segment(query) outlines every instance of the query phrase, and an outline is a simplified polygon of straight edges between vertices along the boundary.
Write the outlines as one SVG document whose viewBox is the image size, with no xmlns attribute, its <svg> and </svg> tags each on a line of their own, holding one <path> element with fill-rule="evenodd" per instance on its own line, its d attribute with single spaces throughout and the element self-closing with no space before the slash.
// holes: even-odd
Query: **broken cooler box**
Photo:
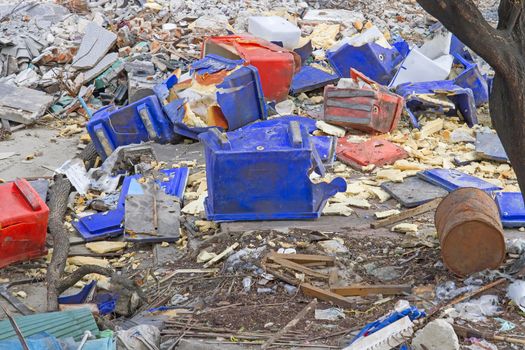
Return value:
<svg viewBox="0 0 525 350">
<path fill-rule="evenodd" d="M 329 62 L 339 76 L 343 78 L 350 78 L 350 69 L 356 69 L 372 79 L 382 84 L 388 84 L 394 75 L 396 67 L 401 63 L 404 58 L 402 54 L 398 51 L 397 46 L 393 47 L 387 42 L 383 35 L 377 28 L 373 27 L 356 36 L 349 38 L 346 42 L 327 51 L 326 56 Z"/>
<path fill-rule="evenodd" d="M 260 78 L 265 98 L 269 101 L 282 101 L 286 99 L 290 88 L 293 76 L 301 67 L 301 59 L 299 55 L 294 52 L 262 39 L 248 35 L 229 35 L 225 36 L 210 37 L 206 39 L 203 44 L 202 51 L 203 56 L 214 54 L 231 59 L 243 59 L 246 65 L 251 65 L 257 68 Z"/>
<path fill-rule="evenodd" d="M 205 146 L 206 172 L 208 188 L 208 196 L 205 200 L 205 207 L 207 218 L 214 221 L 271 220 L 308 219 L 318 218 L 327 200 L 338 192 L 345 192 L 347 182 L 342 178 L 336 178 L 330 183 L 323 182 L 314 184 L 309 177 L 309 172 L 316 168 L 322 174 L 324 169 L 307 130 L 294 120 L 288 124 L 279 124 L 266 128 L 254 128 L 226 133 L 222 133 L 215 128 L 199 136 Z"/>
<path fill-rule="evenodd" d="M 102 108 L 95 112 L 87 125 L 88 132 L 98 153 L 102 159 L 106 159 L 117 147 L 130 144 L 137 144 L 142 142 L 151 140 L 162 143 L 168 143 L 173 139 L 174 135 L 172 129 L 168 120 L 165 116 L 159 101 L 156 96 L 152 95 L 124 107 L 118 108 L 114 105 L 110 105 Z"/>
<path fill-rule="evenodd" d="M 362 88 L 340 88 L 330 85 L 325 87 L 324 94 L 324 120 L 329 123 L 340 126 L 359 130 L 371 133 L 388 133 L 396 128 L 401 116 L 403 108 L 403 98 L 391 92 L 365 77 L 359 72 L 352 70 L 351 75 L 355 82 L 362 81 L 367 84 Z"/>
<path fill-rule="evenodd" d="M 232 60 L 214 55 L 210 55 L 193 63 L 192 68 L 193 78 L 180 83 L 175 75 L 153 88 L 161 103 L 164 111 L 173 127 L 173 130 L 176 134 L 191 138 L 196 139 L 200 133 L 207 131 L 210 127 L 219 127 L 225 130 L 235 130 L 247 124 L 260 119 L 266 119 L 267 111 L 258 72 L 254 66 L 242 66 L 243 60 Z"/>
<path fill-rule="evenodd" d="M 27 260 L 39 257 L 46 254 L 47 250 L 45 246 L 48 220 L 49 210 L 45 203 L 27 181 L 23 179 L 18 179 L 13 182 L 0 184 L 0 268 L 16 262 Z"/>
</svg>

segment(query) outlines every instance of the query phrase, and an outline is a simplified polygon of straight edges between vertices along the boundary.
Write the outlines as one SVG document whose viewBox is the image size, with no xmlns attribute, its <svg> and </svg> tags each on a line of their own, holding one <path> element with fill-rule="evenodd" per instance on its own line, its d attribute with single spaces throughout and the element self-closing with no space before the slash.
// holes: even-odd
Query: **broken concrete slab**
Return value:
<svg viewBox="0 0 525 350">
<path fill-rule="evenodd" d="M 94 79 L 100 75 L 114 63 L 118 60 L 118 53 L 109 53 L 102 58 L 95 66 L 88 70 L 79 74 L 75 80 L 76 86 L 80 86 Z"/>
<path fill-rule="evenodd" d="M 24 87 L 18 87 L 0 82 L 0 119 L 5 119 L 24 124 L 33 124 L 38 118 L 44 114 L 53 101 L 53 97 L 43 92 Z"/>
<path fill-rule="evenodd" d="M 429 183 L 415 176 L 407 177 L 402 183 L 388 182 L 381 183 L 381 187 L 406 208 L 412 208 L 428 202 L 436 198 L 445 197 L 449 192 L 442 188 Z"/>
<path fill-rule="evenodd" d="M 73 60 L 72 67 L 79 69 L 88 69 L 94 67 L 107 53 L 115 43 L 117 39 L 117 35 L 114 33 L 107 30 L 92 21 L 86 27 L 85 33 L 78 51 Z"/>
</svg>

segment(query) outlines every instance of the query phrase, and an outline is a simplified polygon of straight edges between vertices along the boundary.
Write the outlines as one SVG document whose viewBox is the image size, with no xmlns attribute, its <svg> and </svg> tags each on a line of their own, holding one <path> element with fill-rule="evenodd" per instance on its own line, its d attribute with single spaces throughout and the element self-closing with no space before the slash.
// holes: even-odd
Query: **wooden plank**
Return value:
<svg viewBox="0 0 525 350">
<path fill-rule="evenodd" d="M 382 294 L 383 295 L 398 295 L 406 293 L 411 293 L 412 289 L 411 285 L 356 285 L 358 284 L 348 286 L 331 288 L 331 291 L 341 296 L 362 296 Z"/>
<path fill-rule="evenodd" d="M 237 242 L 227 248 L 222 252 L 209 261 L 205 264 L 202 266 L 205 268 L 207 268 L 211 266 L 220 260 L 228 254 L 235 250 L 239 245 L 239 243 Z"/>
<path fill-rule="evenodd" d="M 410 209 L 382 220 L 371 223 L 370 227 L 375 229 L 394 224 L 398 222 L 427 212 L 433 210 L 437 208 L 442 199 L 443 198 L 437 198 L 429 202 L 421 205 L 415 208 Z"/>
<path fill-rule="evenodd" d="M 307 283 L 305 283 L 300 286 L 303 293 L 307 296 L 313 297 L 324 301 L 328 301 L 338 306 L 345 308 L 352 308 L 354 305 L 348 299 L 330 291 L 319 288 Z"/>
<path fill-rule="evenodd" d="M 335 262 L 335 257 L 331 256 L 320 255 L 302 254 L 287 254 L 271 253 L 267 255 L 271 261 L 273 257 L 285 259 L 299 264 L 319 263 L 323 263 L 328 266 L 334 266 Z"/>
<path fill-rule="evenodd" d="M 285 259 L 274 257 L 273 256 L 272 260 L 283 267 L 300 272 L 304 273 L 305 275 L 309 275 L 309 276 L 323 279 L 327 279 L 329 278 L 328 274 L 318 272 L 291 261 Z"/>
</svg>

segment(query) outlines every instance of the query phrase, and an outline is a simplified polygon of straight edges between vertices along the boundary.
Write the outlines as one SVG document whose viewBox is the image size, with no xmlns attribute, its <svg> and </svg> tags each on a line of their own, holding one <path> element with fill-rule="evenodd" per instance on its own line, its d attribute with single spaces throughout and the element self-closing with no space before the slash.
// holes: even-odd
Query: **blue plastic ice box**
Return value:
<svg viewBox="0 0 525 350">
<path fill-rule="evenodd" d="M 307 130 L 295 121 L 264 128 L 250 128 L 222 134 L 218 129 L 213 129 L 199 136 L 205 146 L 206 172 L 208 188 L 208 196 L 205 201 L 207 219 L 215 221 L 271 220 L 308 219 L 318 218 L 329 197 L 346 190 L 346 181 L 342 178 L 336 178 L 330 183 L 323 182 L 316 184 L 312 183 L 309 177 L 311 170 L 323 168 L 318 155 Z"/>
<path fill-rule="evenodd" d="M 477 188 L 486 192 L 493 192 L 501 190 L 503 189 L 490 183 L 480 178 L 466 174 L 454 169 L 446 169 L 436 168 L 434 169 L 424 170 L 417 173 L 417 176 L 426 181 L 443 188 L 450 192 L 454 191 L 459 188 L 470 187 Z"/>
<path fill-rule="evenodd" d="M 495 200 L 499 210 L 501 221 L 504 227 L 510 228 L 517 227 L 525 227 L 525 206 L 522 194 L 519 192 L 498 192 L 495 196 Z"/>
<path fill-rule="evenodd" d="M 87 129 L 98 154 L 104 159 L 108 157 L 116 148 L 123 145 L 134 144 L 152 140 L 157 142 L 164 143 L 170 142 L 174 135 L 169 122 L 165 116 L 159 101 L 156 96 L 152 95 L 144 98 L 136 102 L 124 107 L 118 108 L 114 105 L 110 105 L 98 110 L 89 121 L 87 125 Z"/>
<path fill-rule="evenodd" d="M 347 43 L 332 51 L 327 51 L 326 57 L 338 75 L 343 78 L 350 78 L 350 69 L 353 68 L 364 74 L 371 79 L 381 84 L 385 85 L 389 83 L 394 75 L 395 69 L 404 58 L 395 47 L 390 48 L 386 48 L 376 43 L 372 42 L 359 46 L 354 46 Z"/>
</svg>

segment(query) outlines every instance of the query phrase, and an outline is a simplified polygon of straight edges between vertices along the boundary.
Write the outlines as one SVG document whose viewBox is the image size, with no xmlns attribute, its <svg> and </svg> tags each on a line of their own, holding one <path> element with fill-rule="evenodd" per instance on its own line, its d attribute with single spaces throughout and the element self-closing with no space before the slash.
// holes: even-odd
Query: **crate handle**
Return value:
<svg viewBox="0 0 525 350">
<path fill-rule="evenodd" d="M 27 181 L 19 178 L 18 178 L 14 181 L 15 185 L 35 212 L 41 209 L 41 205 L 39 201 L 37 196 L 30 185 Z"/>
</svg>

